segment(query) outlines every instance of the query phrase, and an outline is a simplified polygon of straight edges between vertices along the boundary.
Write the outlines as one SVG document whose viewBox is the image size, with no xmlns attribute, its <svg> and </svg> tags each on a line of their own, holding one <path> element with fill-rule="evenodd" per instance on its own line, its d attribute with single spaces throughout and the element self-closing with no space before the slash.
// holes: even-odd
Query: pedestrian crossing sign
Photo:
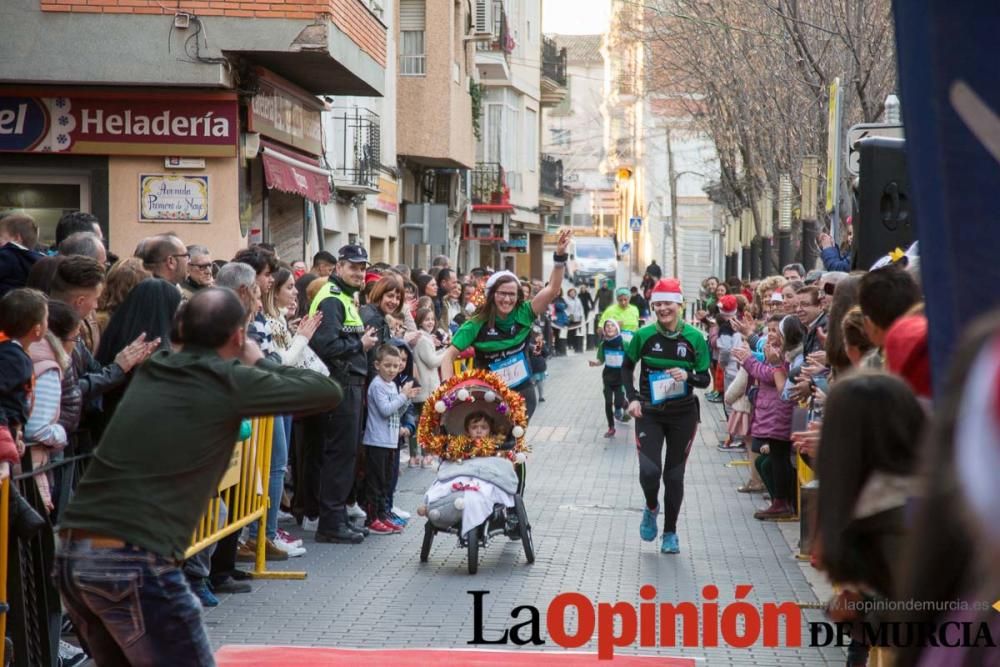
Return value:
<svg viewBox="0 0 1000 667">
<path fill-rule="evenodd" d="M 633 232 L 639 232 L 641 229 L 642 220 L 641 217 L 631 217 L 629 221 L 630 230 Z"/>
</svg>

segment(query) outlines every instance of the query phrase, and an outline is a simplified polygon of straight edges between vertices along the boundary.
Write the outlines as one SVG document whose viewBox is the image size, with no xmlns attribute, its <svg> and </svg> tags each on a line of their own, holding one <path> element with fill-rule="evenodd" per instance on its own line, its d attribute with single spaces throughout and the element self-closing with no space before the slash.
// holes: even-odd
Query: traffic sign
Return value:
<svg viewBox="0 0 1000 667">
<path fill-rule="evenodd" d="M 619 249 L 619 253 L 622 255 L 628 254 L 628 253 L 630 249 L 630 243 L 625 243 L 621 245 Z"/>
<path fill-rule="evenodd" d="M 856 144 L 862 139 L 870 137 L 883 137 L 904 139 L 903 126 L 894 124 L 870 123 L 861 123 L 853 126 L 847 131 L 847 144 L 848 148 L 847 161 L 847 171 L 855 176 L 859 175 L 860 154 Z"/>
<path fill-rule="evenodd" d="M 642 220 L 640 217 L 632 217 L 629 221 L 630 230 L 633 232 L 638 232 L 641 230 Z"/>
</svg>

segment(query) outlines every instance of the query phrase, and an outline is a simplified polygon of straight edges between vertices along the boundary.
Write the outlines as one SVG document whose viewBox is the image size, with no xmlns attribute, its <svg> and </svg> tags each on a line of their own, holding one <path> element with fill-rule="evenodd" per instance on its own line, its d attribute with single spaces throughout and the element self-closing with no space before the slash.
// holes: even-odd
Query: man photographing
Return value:
<svg viewBox="0 0 1000 667">
<path fill-rule="evenodd" d="M 178 314 L 182 351 L 159 351 L 138 368 L 61 520 L 56 576 L 65 608 L 97 665 L 142 664 L 213 665 L 213 657 L 200 614 L 200 605 L 179 566 L 196 527 L 229 464 L 243 417 L 316 411 L 334 407 L 343 397 L 339 385 L 318 373 L 268 362 L 255 344 L 246 340 L 247 313 L 231 289 L 211 287 L 197 292 Z"/>
</svg>

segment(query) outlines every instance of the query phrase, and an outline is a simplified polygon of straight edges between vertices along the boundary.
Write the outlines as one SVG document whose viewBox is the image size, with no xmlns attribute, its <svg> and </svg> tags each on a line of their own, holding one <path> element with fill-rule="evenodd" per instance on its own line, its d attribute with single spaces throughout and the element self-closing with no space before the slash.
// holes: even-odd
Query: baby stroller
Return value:
<svg viewBox="0 0 1000 667">
<path fill-rule="evenodd" d="M 419 562 L 427 562 L 434 538 L 439 532 L 457 535 L 460 548 L 468 549 L 468 569 L 470 574 L 477 573 L 480 548 L 485 548 L 492 538 L 502 535 L 521 542 L 528 563 L 535 562 L 530 523 L 519 490 L 515 463 L 523 463 L 527 450 L 524 441 L 527 420 L 523 397 L 513 391 L 496 375 L 488 371 L 472 370 L 458 375 L 442 384 L 425 403 L 416 437 L 425 452 L 441 457 L 442 462 L 418 512 L 427 518 Z M 474 439 L 466 435 L 465 427 L 468 416 L 487 413 L 492 423 L 491 435 Z"/>
</svg>

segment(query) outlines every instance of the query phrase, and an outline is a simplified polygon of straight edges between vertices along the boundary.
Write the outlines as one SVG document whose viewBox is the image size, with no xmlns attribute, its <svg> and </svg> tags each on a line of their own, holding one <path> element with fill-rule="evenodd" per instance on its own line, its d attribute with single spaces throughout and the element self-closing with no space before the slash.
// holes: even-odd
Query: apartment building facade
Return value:
<svg viewBox="0 0 1000 667">
<path fill-rule="evenodd" d="M 478 72 L 482 108 L 480 137 L 476 145 L 476 165 L 471 182 L 472 213 L 468 232 L 470 265 L 485 265 L 512 270 L 519 275 L 541 277 L 544 226 L 540 201 L 542 163 L 539 152 L 543 105 L 559 103 L 566 83 L 557 63 L 542 76 L 541 0 L 474 0 L 473 26 L 476 37 L 475 65 Z M 547 211 L 561 207 L 561 199 L 553 196 L 547 202 Z M 550 181 L 547 189 L 556 190 L 552 165 L 547 165 Z M 561 57 L 557 50 L 554 56 L 557 62 Z"/>
<path fill-rule="evenodd" d="M 414 266 L 428 266 L 432 255 L 447 254 L 459 267 L 471 266 L 464 237 L 468 226 L 468 208 L 471 173 L 475 166 L 475 115 L 478 105 L 472 19 L 472 4 L 466 0 L 400 0 L 399 11 L 396 118 L 401 220 L 405 222 L 403 260 Z"/>
<path fill-rule="evenodd" d="M 559 224 L 574 229 L 575 233 L 608 236 L 614 233 L 619 207 L 614 178 L 601 171 L 605 153 L 605 122 L 601 110 L 604 99 L 605 62 L 601 50 L 603 35 L 549 35 L 559 48 L 566 50 L 567 94 L 561 103 L 545 111 L 543 115 L 543 159 L 548 156 L 561 162 L 565 203 L 560 215 Z"/>
<path fill-rule="evenodd" d="M 218 256 L 226 257 L 253 240 L 270 241 L 284 249 L 283 260 L 306 259 L 310 230 L 320 239 L 324 204 L 332 199 L 333 174 L 325 163 L 323 114 L 330 105 L 318 96 L 383 96 L 387 56 L 386 27 L 373 0 L 292 0 L 267 7 L 212 0 L 165 3 L 109 0 L 100 4 L 49 0 L 8 0 L 0 8 L 5 37 L 0 46 L 0 106 L 24 120 L 0 140 L 0 210 L 24 209 L 39 220 L 43 241 L 51 240 L 55 222 L 65 210 L 88 210 L 101 218 L 112 252 L 129 256 L 140 238 L 172 229 L 187 242 L 209 245 Z"/>
</svg>

